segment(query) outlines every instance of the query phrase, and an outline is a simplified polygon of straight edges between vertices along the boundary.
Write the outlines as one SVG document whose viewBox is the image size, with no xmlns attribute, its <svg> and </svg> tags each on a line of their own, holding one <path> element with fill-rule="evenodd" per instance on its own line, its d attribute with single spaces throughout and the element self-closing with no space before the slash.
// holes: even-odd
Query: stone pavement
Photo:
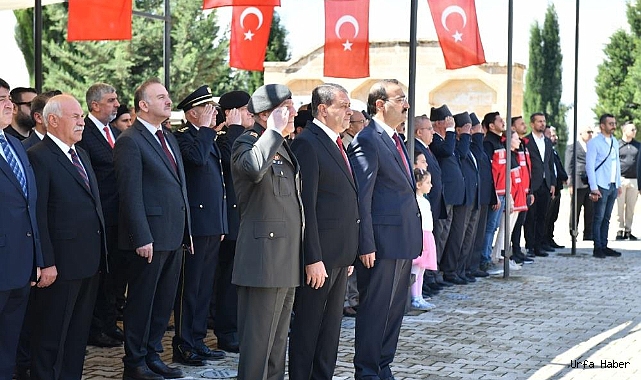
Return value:
<svg viewBox="0 0 641 380">
<path fill-rule="evenodd" d="M 638 293 L 641 282 L 641 242 L 611 242 L 609 246 L 622 252 L 622 258 L 594 259 L 591 255 L 592 243 L 579 241 L 577 255 L 571 256 L 568 249 L 558 250 L 547 258 L 540 258 L 520 271 L 512 271 L 508 279 L 497 277 L 483 279 L 473 284 L 445 289 L 430 301 L 437 305 L 436 309 L 423 313 L 413 312 L 405 317 L 395 360 L 391 367 L 397 379 L 616 379 L 641 379 L 641 304 Z M 83 379 L 116 379 L 122 377 L 122 348 L 104 349 L 89 347 Z M 344 318 L 335 380 L 353 378 L 354 319 Z M 236 370 L 238 354 L 229 354 L 225 360 L 212 362 L 206 367 L 182 367 L 190 380 L 210 376 L 215 369 Z M 557 242 L 569 246 L 570 241 L 567 235 L 568 194 L 564 193 L 564 203 L 557 226 Z M 169 362 L 171 358 L 170 340 L 173 333 L 168 332 L 164 341 L 166 351 L 162 358 Z M 633 231 L 641 238 L 641 217 L 637 216 Z M 616 229 L 616 208 L 610 234 L 614 238 Z M 215 346 L 214 338 L 207 343 Z"/>
</svg>

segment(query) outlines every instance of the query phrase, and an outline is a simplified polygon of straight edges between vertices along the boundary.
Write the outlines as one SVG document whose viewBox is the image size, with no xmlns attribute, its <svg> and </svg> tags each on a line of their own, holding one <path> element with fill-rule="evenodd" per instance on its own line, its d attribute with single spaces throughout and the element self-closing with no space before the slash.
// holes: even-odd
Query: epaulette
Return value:
<svg viewBox="0 0 641 380">
<path fill-rule="evenodd" d="M 176 131 L 183 133 L 181 132 L 185 132 L 189 130 L 189 126 L 184 126 L 180 128 Z"/>
<path fill-rule="evenodd" d="M 227 134 L 227 131 L 223 130 L 219 130 L 221 131 L 217 131 L 217 135 L 219 136 Z"/>
<path fill-rule="evenodd" d="M 258 138 L 259 137 L 258 133 L 254 131 L 250 131 L 249 134 L 251 136 L 255 138 Z"/>
</svg>

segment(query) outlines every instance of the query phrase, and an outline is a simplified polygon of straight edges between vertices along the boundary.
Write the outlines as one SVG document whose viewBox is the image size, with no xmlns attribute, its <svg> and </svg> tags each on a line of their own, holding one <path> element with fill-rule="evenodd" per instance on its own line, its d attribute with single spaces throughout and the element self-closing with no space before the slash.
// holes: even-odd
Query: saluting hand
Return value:
<svg viewBox="0 0 641 380">
<path fill-rule="evenodd" d="M 237 125 L 241 125 L 242 121 L 241 114 L 239 110 L 240 109 L 235 108 L 230 110 L 229 110 L 226 116 L 226 120 L 229 125 L 233 124 Z"/>
<path fill-rule="evenodd" d="M 285 132 L 289 121 L 289 111 L 287 107 L 279 107 L 274 109 L 267 120 L 267 124 L 268 128 L 272 128 L 278 131 L 284 138 L 289 134 Z"/>
<path fill-rule="evenodd" d="M 208 103 L 210 104 L 206 104 L 203 110 L 200 114 L 198 118 L 198 121 L 199 127 L 203 127 L 210 128 L 212 127 L 212 120 L 215 121 L 216 110 L 212 103 Z"/>
</svg>

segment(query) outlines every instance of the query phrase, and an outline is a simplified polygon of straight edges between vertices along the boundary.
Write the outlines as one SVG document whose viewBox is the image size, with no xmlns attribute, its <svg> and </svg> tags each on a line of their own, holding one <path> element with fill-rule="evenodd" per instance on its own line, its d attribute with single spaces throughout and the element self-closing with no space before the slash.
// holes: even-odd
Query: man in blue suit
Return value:
<svg viewBox="0 0 641 380">
<path fill-rule="evenodd" d="M 9 95 L 10 86 L 0 77 L 0 208 L 2 212 L 0 221 L 0 379 L 11 379 L 13 374 L 17 345 L 30 291 L 30 285 L 36 281 L 43 262 L 35 213 L 36 207 L 36 190 L 35 177 L 25 150 L 17 139 L 4 133 L 3 129 L 11 124 L 13 107 Z"/>
<path fill-rule="evenodd" d="M 356 266 L 360 306 L 356 317 L 354 362 L 355 368 L 355 379 L 393 379 L 390 365 L 394 358 L 408 292 L 411 264 L 411 260 L 419 255 L 422 249 L 421 216 L 416 199 L 415 190 L 416 185 L 411 172 L 411 161 L 400 138 L 394 129 L 407 119 L 408 102 L 404 92 L 397 80 L 384 80 L 372 85 L 368 97 L 368 111 L 373 120 L 355 138 L 349 148 L 349 158 L 353 168 L 359 194 L 358 204 L 361 220 L 359 236 L 359 255 Z"/>
</svg>

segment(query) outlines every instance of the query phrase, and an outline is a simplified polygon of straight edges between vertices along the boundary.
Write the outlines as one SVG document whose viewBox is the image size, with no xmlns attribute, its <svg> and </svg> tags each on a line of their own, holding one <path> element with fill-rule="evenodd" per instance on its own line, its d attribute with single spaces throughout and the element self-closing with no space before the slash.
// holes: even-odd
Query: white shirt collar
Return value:
<svg viewBox="0 0 641 380">
<path fill-rule="evenodd" d="M 75 146 L 69 146 L 52 134 L 47 134 L 51 139 L 61 150 L 71 161 L 71 156 L 69 153 L 70 148 L 75 150 Z"/>
<path fill-rule="evenodd" d="M 33 131 L 40 140 L 42 140 L 43 139 L 45 135 L 40 133 L 34 128 Z"/>
<path fill-rule="evenodd" d="M 393 139 L 394 134 L 396 134 L 396 133 L 395 129 L 391 127 L 379 119 L 375 118 L 375 122 L 379 124 L 389 136 L 389 137 Z"/>
<path fill-rule="evenodd" d="M 155 135 L 158 130 L 160 130 L 160 126 L 155 126 L 138 116 L 137 119 L 138 120 L 140 121 L 152 135 Z"/>
<path fill-rule="evenodd" d="M 325 132 L 332 141 L 335 142 L 339 136 L 339 134 L 338 134 L 332 130 L 319 120 L 315 118 L 314 117 L 313 122 L 316 125 Z"/>
<path fill-rule="evenodd" d="M 103 128 L 108 125 L 105 125 L 95 117 L 92 113 L 88 113 L 88 117 L 96 126 L 100 131 L 102 133 L 104 133 Z"/>
</svg>

